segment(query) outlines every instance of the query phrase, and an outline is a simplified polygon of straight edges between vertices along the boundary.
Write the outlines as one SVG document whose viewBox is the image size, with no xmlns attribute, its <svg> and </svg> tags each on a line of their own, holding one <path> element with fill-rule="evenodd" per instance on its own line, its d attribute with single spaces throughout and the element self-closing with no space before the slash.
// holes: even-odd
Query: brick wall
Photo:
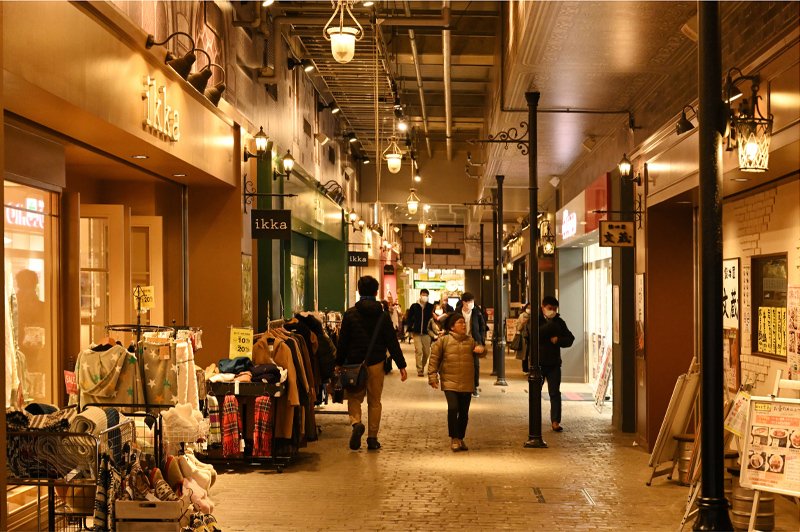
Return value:
<svg viewBox="0 0 800 532">
<path fill-rule="evenodd" d="M 800 178 L 789 183 L 725 203 L 723 207 L 723 254 L 725 258 L 740 258 L 741 268 L 750 268 L 752 257 L 777 253 L 786 253 L 788 260 L 789 285 L 800 285 Z M 767 394 L 771 389 L 776 371 L 787 367 L 786 362 L 752 355 L 753 350 L 749 337 L 749 328 L 742 319 L 740 338 L 741 344 L 741 368 L 742 382 L 755 382 L 757 394 Z M 741 300 L 741 315 L 747 314 L 751 306 L 749 300 Z M 745 289 L 742 293 L 751 293 Z"/>
</svg>

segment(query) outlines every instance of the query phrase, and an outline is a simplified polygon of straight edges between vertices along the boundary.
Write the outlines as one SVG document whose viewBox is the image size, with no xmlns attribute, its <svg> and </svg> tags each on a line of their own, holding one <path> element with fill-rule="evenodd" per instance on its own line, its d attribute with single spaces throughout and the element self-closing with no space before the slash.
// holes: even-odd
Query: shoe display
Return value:
<svg viewBox="0 0 800 532">
<path fill-rule="evenodd" d="M 463 439 L 461 439 L 459 440 L 460 446 L 460 450 L 465 451 L 469 450 L 468 446 L 466 444 Z"/>
<path fill-rule="evenodd" d="M 352 433 L 349 443 L 350 450 L 358 450 L 361 446 L 361 438 L 365 431 L 365 426 L 361 422 L 353 424 Z"/>
<path fill-rule="evenodd" d="M 366 441 L 367 443 L 367 449 L 370 450 L 377 450 L 381 448 L 381 444 L 380 443 L 377 439 L 376 437 L 368 437 Z"/>
<path fill-rule="evenodd" d="M 459 439 L 455 438 L 451 438 L 451 449 L 453 452 L 457 452 L 461 450 L 461 445 Z"/>
</svg>

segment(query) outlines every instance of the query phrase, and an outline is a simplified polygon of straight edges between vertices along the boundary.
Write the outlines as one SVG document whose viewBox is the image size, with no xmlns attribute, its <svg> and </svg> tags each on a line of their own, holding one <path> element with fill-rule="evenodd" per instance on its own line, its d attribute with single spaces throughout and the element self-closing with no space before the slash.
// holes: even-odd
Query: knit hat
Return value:
<svg viewBox="0 0 800 532">
<path fill-rule="evenodd" d="M 464 320 L 464 316 L 460 313 L 454 312 L 448 315 L 444 323 L 445 330 L 449 332 L 455 324 L 459 319 Z"/>
</svg>

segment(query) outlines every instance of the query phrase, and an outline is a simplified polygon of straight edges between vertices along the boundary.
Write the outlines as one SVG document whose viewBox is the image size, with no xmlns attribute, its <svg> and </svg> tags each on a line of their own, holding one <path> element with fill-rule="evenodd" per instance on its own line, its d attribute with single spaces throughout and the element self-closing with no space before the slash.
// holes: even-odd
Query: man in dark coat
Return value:
<svg viewBox="0 0 800 532">
<path fill-rule="evenodd" d="M 539 339 L 539 361 L 542 374 L 547 384 L 551 407 L 551 426 L 553 431 L 560 432 L 564 429 L 561 424 L 561 397 L 560 390 L 562 361 L 561 356 L 561 348 L 571 347 L 575 338 L 557 311 L 559 304 L 558 300 L 552 296 L 544 296 L 538 315 Z M 528 320 L 528 328 L 532 321 Z"/>
<path fill-rule="evenodd" d="M 429 300 L 429 291 L 423 288 L 420 292 L 419 301 L 410 306 L 408 312 L 407 330 L 410 332 L 414 342 L 417 374 L 420 377 L 424 376 L 424 370 L 427 366 L 431 348 L 431 339 L 427 332 L 428 323 L 433 316 L 433 305 Z"/>
<path fill-rule="evenodd" d="M 378 450 L 381 446 L 377 438 L 382 410 L 381 399 L 385 374 L 384 365 L 387 349 L 400 371 L 401 381 L 407 380 L 406 364 L 389 315 L 385 312 L 382 303 L 376 300 L 379 284 L 377 280 L 369 275 L 359 278 L 358 285 L 360 301 L 346 311 L 342 321 L 336 355 L 336 372 L 340 371 L 343 364 L 360 364 L 366 360 L 368 374 L 366 388 L 357 392 L 345 392 L 352 431 L 349 445 L 352 450 L 359 449 L 365 428 L 362 422 L 362 404 L 366 395 L 368 405 L 368 430 L 367 444 L 368 450 Z M 373 334 L 379 325 L 373 349 L 367 353 Z"/>
</svg>

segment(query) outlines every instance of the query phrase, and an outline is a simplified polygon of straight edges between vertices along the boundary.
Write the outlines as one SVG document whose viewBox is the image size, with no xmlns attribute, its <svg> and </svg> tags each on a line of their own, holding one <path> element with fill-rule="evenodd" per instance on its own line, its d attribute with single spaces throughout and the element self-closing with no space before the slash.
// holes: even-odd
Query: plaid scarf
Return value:
<svg viewBox="0 0 800 532">
<path fill-rule="evenodd" d="M 222 428 L 223 455 L 226 457 L 240 455 L 240 428 L 242 425 L 239 410 L 238 402 L 235 396 L 231 395 L 226 395 L 222 407 L 222 420 L 221 422 Z"/>
<path fill-rule="evenodd" d="M 216 397 L 212 395 L 208 395 L 206 398 L 207 406 L 209 415 L 210 425 L 208 441 L 209 445 L 221 443 L 220 409 L 218 401 Z"/>
<path fill-rule="evenodd" d="M 253 444 L 253 457 L 271 457 L 273 432 L 272 419 L 271 400 L 269 396 L 259 396 L 255 401 Z"/>
</svg>

